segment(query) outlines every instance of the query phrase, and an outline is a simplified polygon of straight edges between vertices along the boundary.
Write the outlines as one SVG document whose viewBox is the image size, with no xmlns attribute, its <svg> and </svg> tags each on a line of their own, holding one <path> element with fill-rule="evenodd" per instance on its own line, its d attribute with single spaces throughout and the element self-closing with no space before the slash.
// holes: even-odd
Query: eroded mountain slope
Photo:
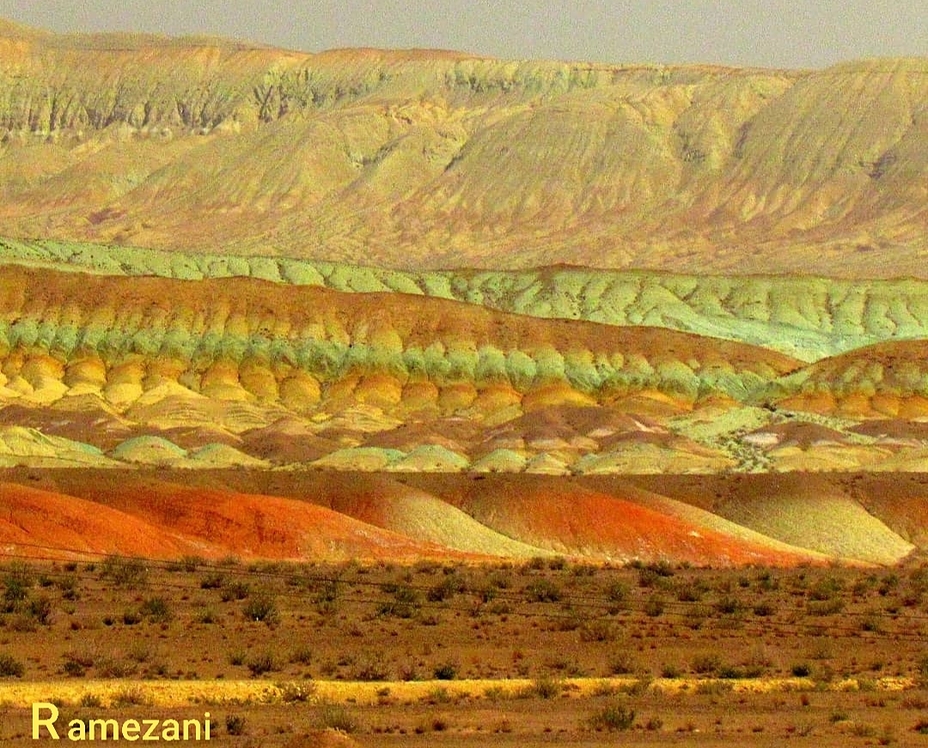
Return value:
<svg viewBox="0 0 928 748">
<path fill-rule="evenodd" d="M 89 239 L 149 246 L 307 257 L 391 266 L 517 268 L 568 262 L 604 267 L 647 267 L 691 271 L 809 271 L 824 275 L 924 275 L 926 171 L 926 61 L 919 59 L 863 61 L 820 71 L 778 71 L 497 61 L 447 53 L 358 50 L 308 54 L 208 39 L 175 40 L 131 35 L 62 37 L 5 26 L 0 32 L 0 179 L 3 201 L 0 230 L 9 235 Z"/>
</svg>

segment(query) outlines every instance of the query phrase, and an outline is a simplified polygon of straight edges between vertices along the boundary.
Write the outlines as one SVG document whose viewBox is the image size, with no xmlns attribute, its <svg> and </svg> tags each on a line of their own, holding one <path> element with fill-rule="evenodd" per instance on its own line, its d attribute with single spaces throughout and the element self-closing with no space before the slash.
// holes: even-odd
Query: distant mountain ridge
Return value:
<svg viewBox="0 0 928 748">
<path fill-rule="evenodd" d="M 853 62 L 821 71 L 801 71 L 501 61 L 445 52 L 346 50 L 309 54 L 208 38 L 176 39 L 139 35 L 54 35 L 4 22 L 0 24 L 0 234 L 128 244 L 166 249 L 277 256 L 410 268 L 464 267 L 517 269 L 562 263 L 609 268 L 656 268 L 681 272 L 800 273 L 850 277 L 926 276 L 924 256 L 928 248 L 928 60 L 919 58 Z"/>
</svg>

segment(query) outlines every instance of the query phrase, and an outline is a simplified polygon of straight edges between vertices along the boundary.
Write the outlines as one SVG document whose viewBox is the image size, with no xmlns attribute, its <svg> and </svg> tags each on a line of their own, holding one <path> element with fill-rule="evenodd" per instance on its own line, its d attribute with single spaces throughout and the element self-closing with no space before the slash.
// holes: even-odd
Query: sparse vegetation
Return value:
<svg viewBox="0 0 928 748">
<path fill-rule="evenodd" d="M 512 698 L 549 701 L 553 714 L 577 697 L 593 699 L 582 726 L 591 731 L 617 730 L 621 714 L 609 715 L 614 705 L 647 715 L 639 729 L 658 733 L 677 723 L 653 707 L 666 697 L 667 684 L 651 678 L 673 679 L 682 699 L 703 698 L 722 707 L 740 687 L 739 679 L 815 678 L 795 701 L 795 709 L 838 703 L 837 689 L 846 677 L 874 702 L 868 709 L 921 709 L 918 689 L 893 704 L 884 695 L 880 678 L 910 675 L 921 684 L 925 669 L 921 656 L 900 651 L 897 658 L 879 648 L 884 636 L 911 631 L 920 611 L 901 604 L 893 614 L 886 610 L 910 592 L 908 574 L 881 593 L 882 577 L 859 587 L 860 571 L 809 568 L 771 571 L 766 578 L 736 572 L 675 568 L 672 577 L 656 572 L 656 585 L 641 587 L 636 581 L 647 567 L 585 571 L 546 562 L 528 565 L 522 587 L 507 569 L 446 570 L 435 565 L 406 568 L 391 564 L 298 570 L 284 565 L 255 564 L 234 572 L 235 583 L 249 590 L 240 608 L 219 604 L 214 592 L 230 586 L 201 585 L 205 568 L 148 564 L 145 590 L 112 584 L 99 588 L 99 570 L 30 570 L 34 582 L 2 618 L 10 660 L 8 679 L 34 678 L 44 673 L 82 685 L 101 679 L 121 679 L 130 690 L 138 679 L 239 679 L 244 674 L 266 684 L 273 675 L 273 701 L 312 705 L 325 698 L 329 682 L 379 682 L 378 708 L 402 712 L 407 701 L 397 685 L 437 679 L 448 682 L 412 699 L 435 709 L 454 704 L 466 714 L 470 698 L 456 691 L 471 679 L 526 678 L 529 686 L 484 688 L 478 693 L 503 705 Z M 808 610 L 812 604 L 841 602 L 861 620 L 877 615 L 884 634 L 869 632 L 877 649 L 867 658 L 829 634 L 830 622 Z M 80 632 L 82 644 L 50 657 L 35 653 L 35 633 L 15 623 L 22 618 L 37 626 L 32 604 L 40 619 L 50 609 L 48 632 Z M 793 719 L 791 735 L 800 735 L 813 723 L 817 733 L 851 735 L 850 721 L 874 728 L 870 740 L 900 739 L 883 733 L 880 720 L 857 720 L 857 712 L 826 727 L 807 718 Z M 179 630 L 194 642 L 210 642 L 194 669 L 177 648 L 163 645 Z M 253 629 L 243 612 L 271 600 L 277 615 L 274 627 Z M 263 645 L 234 647 L 212 655 L 215 638 L 251 630 Z M 318 611 L 316 597 L 333 586 L 313 580 L 316 573 L 325 580 L 338 579 L 336 614 Z M 383 604 L 413 604 L 419 608 L 413 619 L 382 613 Z M 537 645 L 501 649 L 499 643 L 528 631 Z M 770 724 L 755 715 L 743 729 L 773 734 Z M 779 635 L 799 622 L 810 635 L 794 640 Z M 419 720 L 403 729 L 436 732 L 432 722 Z M 237 711 L 252 724 L 256 707 L 243 702 Z M 446 732 L 467 721 L 438 716 Z M 771 633 L 760 646 L 751 633 L 758 625 Z M 730 626 L 732 604 L 744 616 L 739 627 Z M 489 605 L 481 602 L 484 589 L 499 595 Z M 108 630 L 120 637 L 122 646 L 107 645 Z M 665 605 L 659 617 L 651 615 L 655 599 Z M 577 685 L 572 678 L 593 678 L 595 685 Z M 691 619 L 698 614 L 702 625 L 693 629 Z M 760 605 L 770 605 L 766 615 L 756 614 Z M 558 589 L 557 601 L 548 599 L 551 588 Z M 490 616 L 488 610 L 499 603 L 501 611 Z"/>
<path fill-rule="evenodd" d="M 168 623 L 172 618 L 172 614 L 169 602 L 164 597 L 158 596 L 145 600 L 140 607 L 139 611 L 140 615 L 148 618 L 151 623 Z"/>
<path fill-rule="evenodd" d="M 22 678 L 24 671 L 24 665 L 9 654 L 0 654 L 0 678 L 10 678 L 8 677 Z"/>
<path fill-rule="evenodd" d="M 588 724 L 591 729 L 597 731 L 625 731 L 631 729 L 634 724 L 636 714 L 635 711 L 622 704 L 610 704 L 600 709 L 589 717 Z"/>
<path fill-rule="evenodd" d="M 134 590 L 144 586 L 148 578 L 148 572 L 144 560 L 139 558 L 129 558 L 117 556 L 107 556 L 101 567 L 100 574 L 101 578 L 110 581 L 116 586 Z"/>
<path fill-rule="evenodd" d="M 544 699 L 552 699 L 560 696 L 564 689 L 563 683 L 557 679 L 546 675 L 542 675 L 535 679 L 528 691 L 528 695 L 538 697 Z"/>
<path fill-rule="evenodd" d="M 359 731 L 360 727 L 359 721 L 349 710 L 339 705 L 325 704 L 320 712 L 319 719 L 319 726 L 325 729 L 333 729 L 348 734 L 353 734 Z"/>
<path fill-rule="evenodd" d="M 243 608 L 243 614 L 247 620 L 257 622 L 263 622 L 269 625 L 276 624 L 279 620 L 279 612 L 274 598 L 269 594 L 262 592 L 249 597 Z"/>
<path fill-rule="evenodd" d="M 247 664 L 249 670 L 253 676 L 257 677 L 279 669 L 278 663 L 273 653 L 266 651 L 254 655 L 248 659 Z"/>
<path fill-rule="evenodd" d="M 544 579 L 533 581 L 528 585 L 525 590 L 526 599 L 530 602 L 540 603 L 541 602 L 556 602 L 560 600 L 562 596 L 561 589 L 551 581 Z"/>
<path fill-rule="evenodd" d="M 247 721 L 243 715 L 235 714 L 228 714 L 225 719 L 225 726 L 227 734 L 231 736 L 237 736 L 244 735 Z"/>
</svg>

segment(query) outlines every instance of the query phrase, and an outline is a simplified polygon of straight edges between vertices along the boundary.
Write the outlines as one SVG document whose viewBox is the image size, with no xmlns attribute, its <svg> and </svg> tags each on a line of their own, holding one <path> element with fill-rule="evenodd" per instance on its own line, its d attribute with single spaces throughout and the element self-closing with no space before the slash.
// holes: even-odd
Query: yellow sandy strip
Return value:
<svg viewBox="0 0 928 748">
<path fill-rule="evenodd" d="M 392 702 L 442 700 L 458 697 L 502 699 L 533 695 L 539 681 L 527 679 L 495 680 L 476 680 L 389 682 L 295 681 L 225 680 L 173 681 L 84 680 L 80 681 L 0 682 L 0 707 L 27 707 L 36 702 L 52 702 L 62 705 L 76 706 L 86 699 L 97 699 L 104 707 L 121 703 L 163 706 L 276 704 L 299 700 L 317 703 L 354 703 L 360 705 L 374 705 L 388 699 Z M 727 680 L 686 678 L 643 680 L 632 678 L 570 678 L 550 681 L 569 696 L 584 697 L 614 693 L 638 687 L 664 693 L 683 694 L 718 688 L 740 693 L 755 693 L 816 690 L 849 691 L 867 689 L 884 690 L 903 690 L 914 685 L 911 678 L 885 678 L 862 682 L 852 679 L 821 685 L 808 678 L 756 679 Z"/>
</svg>

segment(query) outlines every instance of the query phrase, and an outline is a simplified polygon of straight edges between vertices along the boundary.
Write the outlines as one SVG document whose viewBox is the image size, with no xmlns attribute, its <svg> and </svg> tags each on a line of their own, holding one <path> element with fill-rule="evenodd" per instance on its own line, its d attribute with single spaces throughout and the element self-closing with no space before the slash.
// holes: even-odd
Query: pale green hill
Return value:
<svg viewBox="0 0 928 748">
<path fill-rule="evenodd" d="M 286 284 L 318 286 L 349 292 L 395 292 L 458 300 L 504 311 L 544 318 L 576 319 L 623 326 L 648 325 L 739 341 L 774 349 L 809 362 L 889 339 L 918 339 L 928 337 L 928 281 L 907 279 L 858 282 L 822 277 L 714 276 L 558 267 L 516 271 L 409 271 L 270 257 L 178 253 L 160 250 L 50 241 L 21 241 L 5 239 L 0 240 L 0 262 L 60 270 L 71 269 L 110 275 L 155 276 L 188 280 L 225 277 L 253 277 Z"/>
</svg>

